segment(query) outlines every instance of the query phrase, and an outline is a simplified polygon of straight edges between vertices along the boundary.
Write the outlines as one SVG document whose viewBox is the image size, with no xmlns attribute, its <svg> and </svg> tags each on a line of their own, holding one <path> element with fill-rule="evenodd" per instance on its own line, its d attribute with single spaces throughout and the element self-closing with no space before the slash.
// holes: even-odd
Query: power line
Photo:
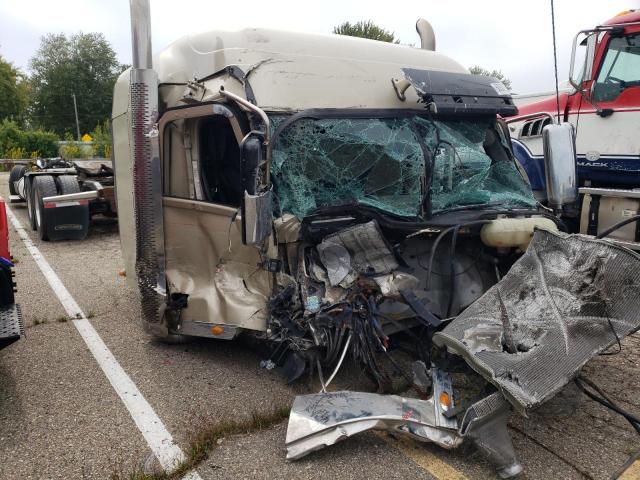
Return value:
<svg viewBox="0 0 640 480">
<path fill-rule="evenodd" d="M 554 63 L 555 81 L 556 99 L 557 107 L 557 121 L 559 125 L 561 123 L 560 118 L 560 106 L 559 89 L 558 76 L 557 53 L 556 42 L 555 27 L 554 4 L 554 0 L 550 0 L 551 4 L 551 15 L 552 25 L 553 45 Z"/>
</svg>

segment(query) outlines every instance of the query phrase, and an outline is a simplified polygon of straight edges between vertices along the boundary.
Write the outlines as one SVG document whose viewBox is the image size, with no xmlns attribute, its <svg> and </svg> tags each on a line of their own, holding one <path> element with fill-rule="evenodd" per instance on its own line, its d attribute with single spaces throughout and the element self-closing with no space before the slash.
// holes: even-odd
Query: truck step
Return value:
<svg viewBox="0 0 640 480">
<path fill-rule="evenodd" d="M 15 342 L 22 336 L 24 336 L 24 328 L 22 316 L 19 304 L 11 304 L 0 307 L 0 349 L 4 348 Z"/>
<path fill-rule="evenodd" d="M 10 204 L 19 203 L 23 203 L 26 201 L 23 199 L 18 195 L 9 195 L 9 202 Z"/>
</svg>

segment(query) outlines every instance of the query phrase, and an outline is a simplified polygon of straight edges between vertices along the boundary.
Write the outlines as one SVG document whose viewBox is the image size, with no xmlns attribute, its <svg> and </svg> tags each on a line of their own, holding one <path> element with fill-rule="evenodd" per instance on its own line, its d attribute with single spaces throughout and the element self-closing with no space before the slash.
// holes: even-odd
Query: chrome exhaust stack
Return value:
<svg viewBox="0 0 640 480">
<path fill-rule="evenodd" d="M 151 24 L 150 21 L 150 7 L 149 0 L 130 0 L 130 9 L 132 40 L 132 70 L 143 69 L 152 70 Z"/>
<path fill-rule="evenodd" d="M 152 67 L 151 29 L 149 0 L 130 0 L 132 43 L 132 66 L 130 75 L 130 142 L 133 182 L 133 209 L 135 220 L 135 267 L 140 296 L 143 322 L 147 331 L 160 336 L 167 336 L 167 327 L 161 321 L 160 311 L 166 300 L 166 288 L 162 198 L 162 179 L 157 122 L 158 118 L 158 76 Z"/>
</svg>

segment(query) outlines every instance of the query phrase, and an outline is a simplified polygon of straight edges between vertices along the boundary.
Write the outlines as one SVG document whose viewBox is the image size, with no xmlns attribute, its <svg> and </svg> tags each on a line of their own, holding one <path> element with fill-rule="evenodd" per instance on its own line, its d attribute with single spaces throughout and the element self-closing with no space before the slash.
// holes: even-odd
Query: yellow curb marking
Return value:
<svg viewBox="0 0 640 480">
<path fill-rule="evenodd" d="M 468 478 L 459 470 L 442 460 L 418 443 L 404 438 L 392 438 L 388 435 L 382 432 L 376 432 L 377 435 L 391 445 L 395 447 L 418 466 L 425 470 L 439 480 L 468 480 Z"/>
<path fill-rule="evenodd" d="M 618 478 L 618 480 L 640 480 L 640 460 L 636 460 L 633 464 L 628 467 Z"/>
</svg>

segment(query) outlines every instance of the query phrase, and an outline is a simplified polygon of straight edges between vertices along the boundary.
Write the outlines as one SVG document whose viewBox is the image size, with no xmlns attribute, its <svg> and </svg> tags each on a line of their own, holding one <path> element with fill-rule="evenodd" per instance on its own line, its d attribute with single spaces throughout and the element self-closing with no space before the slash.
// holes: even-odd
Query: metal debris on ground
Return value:
<svg viewBox="0 0 640 480">
<path fill-rule="evenodd" d="M 288 458 L 293 460 L 367 430 L 380 429 L 402 434 L 446 448 L 456 448 L 467 438 L 491 461 L 501 478 L 511 478 L 522 471 L 507 430 L 507 421 L 512 407 L 523 414 L 547 403 L 578 375 L 583 365 L 591 358 L 640 328 L 640 255 L 608 242 L 583 236 L 536 230 L 528 249 L 513 265 L 503 278 L 438 332 L 434 333 L 430 369 L 422 361 L 413 364 L 413 383 L 417 391 L 430 387 L 430 396 L 424 399 L 345 391 L 298 396 L 293 404 L 286 439 Z M 367 322 L 347 324 L 357 339 L 353 355 L 363 361 L 374 351 L 361 349 L 369 337 L 363 331 L 375 329 L 373 318 L 380 310 L 365 298 L 361 300 Z M 471 393 L 453 389 L 450 370 L 481 378 L 485 385 L 478 391 Z M 360 297 L 352 299 L 349 314 L 351 320 Z"/>
</svg>

